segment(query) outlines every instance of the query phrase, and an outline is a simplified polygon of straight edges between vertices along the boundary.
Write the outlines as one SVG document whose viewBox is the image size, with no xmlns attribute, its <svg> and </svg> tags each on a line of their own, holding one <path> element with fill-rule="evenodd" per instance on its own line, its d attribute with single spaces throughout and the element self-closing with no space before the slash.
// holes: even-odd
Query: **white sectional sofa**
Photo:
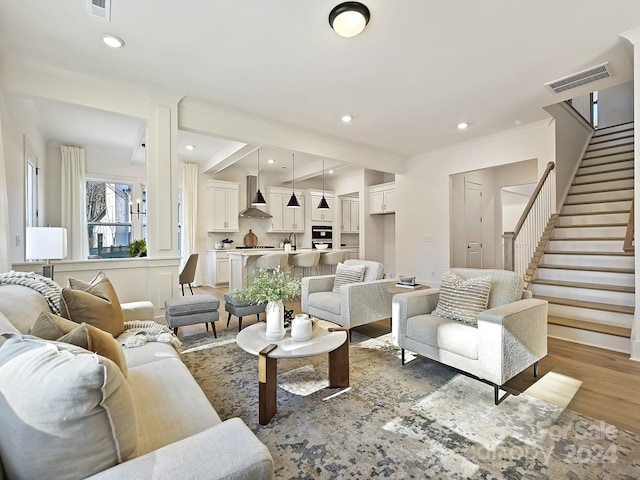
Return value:
<svg viewBox="0 0 640 480">
<path fill-rule="evenodd" d="M 0 422 L 2 432 L 0 442 L 0 479 L 28 478 L 163 479 L 273 479 L 273 460 L 268 450 L 239 418 L 222 421 L 172 346 L 163 343 L 151 342 L 136 348 L 124 349 L 128 372 L 126 378 L 114 362 L 75 346 L 42 340 L 26 335 L 40 312 L 50 310 L 42 295 L 28 287 L 13 285 L 0 285 L 0 333 L 9 331 L 0 337 Z M 143 302 L 131 305 L 123 304 L 125 320 L 152 320 L 152 310 Z M 79 404 L 98 395 L 95 405 L 74 419 Z M 102 384 L 94 392 L 84 383 L 90 370 Z M 34 372 L 45 359 L 52 366 L 50 372 Z M 56 376 L 69 367 L 79 369 L 77 373 Z M 29 384 L 29 378 L 40 378 L 38 384 Z M 46 388 L 39 384 L 49 382 Z"/>
</svg>

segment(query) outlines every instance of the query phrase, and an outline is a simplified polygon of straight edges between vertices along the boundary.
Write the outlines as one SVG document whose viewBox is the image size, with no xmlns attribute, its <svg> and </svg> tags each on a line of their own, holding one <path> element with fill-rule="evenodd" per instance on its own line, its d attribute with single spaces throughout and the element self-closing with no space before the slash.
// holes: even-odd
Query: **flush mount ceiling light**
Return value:
<svg viewBox="0 0 640 480">
<path fill-rule="evenodd" d="M 352 121 L 353 119 L 353 117 L 352 116 L 347 114 L 342 116 L 341 119 L 343 123 L 348 123 Z"/>
<path fill-rule="evenodd" d="M 329 23 L 336 33 L 344 37 L 352 37 L 357 35 L 363 31 L 370 19 L 370 11 L 366 6 L 358 2 L 345 2 L 338 5 L 332 9 L 329 15 Z"/>
<path fill-rule="evenodd" d="M 325 197 L 325 161 L 323 158 L 322 163 L 322 169 L 323 173 L 322 178 L 322 192 L 323 190 L 322 198 L 318 205 L 317 209 L 330 209 L 330 208 L 327 201 Z"/>
<path fill-rule="evenodd" d="M 193 145 L 186 145 L 185 149 L 186 148 L 187 150 L 191 150 L 190 151 L 195 149 L 195 146 Z"/>
<path fill-rule="evenodd" d="M 120 48 L 124 46 L 125 42 L 120 38 L 114 35 L 110 34 L 103 34 L 102 36 L 102 40 L 104 44 L 112 48 Z"/>
<path fill-rule="evenodd" d="M 260 190 L 260 148 L 257 151 L 257 191 L 252 203 L 253 206 L 266 206 L 267 203 L 262 194 Z"/>
<path fill-rule="evenodd" d="M 462 122 L 457 125 L 457 128 L 461 130 L 467 129 L 466 128 L 470 125 L 466 122 Z"/>
<path fill-rule="evenodd" d="M 300 205 L 298 200 L 295 194 L 295 154 L 292 154 L 292 195 L 289 200 L 287 207 L 292 208 L 300 208 Z"/>
</svg>

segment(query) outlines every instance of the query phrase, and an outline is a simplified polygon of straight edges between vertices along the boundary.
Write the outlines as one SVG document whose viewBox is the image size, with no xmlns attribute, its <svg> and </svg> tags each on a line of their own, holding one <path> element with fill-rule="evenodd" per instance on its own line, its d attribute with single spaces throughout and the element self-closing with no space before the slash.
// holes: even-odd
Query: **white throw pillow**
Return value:
<svg viewBox="0 0 640 480">
<path fill-rule="evenodd" d="M 436 308 L 431 314 L 444 318 L 460 321 L 472 325 L 477 325 L 477 316 L 483 311 L 487 309 L 488 299 L 491 286 L 491 276 L 483 276 L 464 279 L 449 270 L 443 271 L 438 303 Z"/>
<path fill-rule="evenodd" d="M 7 478 L 41 478 L 74 479 L 88 477 L 134 457 L 137 444 L 137 422 L 132 393 L 120 370 L 114 362 L 76 346 L 13 333 L 5 333 L 6 342 L 0 348 L 0 422 L 3 432 L 0 436 L 0 455 Z"/>
<path fill-rule="evenodd" d="M 346 265 L 341 262 L 337 265 L 332 293 L 339 293 L 342 285 L 361 282 L 364 276 L 366 265 L 362 264 L 354 265 Z"/>
</svg>

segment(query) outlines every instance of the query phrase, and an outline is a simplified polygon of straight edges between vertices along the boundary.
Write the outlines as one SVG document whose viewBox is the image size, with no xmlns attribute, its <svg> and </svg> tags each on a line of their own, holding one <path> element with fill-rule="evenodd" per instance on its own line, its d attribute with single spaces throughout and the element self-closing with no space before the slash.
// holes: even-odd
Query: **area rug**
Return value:
<svg viewBox="0 0 640 480">
<path fill-rule="evenodd" d="M 274 459 L 276 478 L 289 479 L 393 478 L 476 479 L 640 479 L 640 436 L 523 394 L 509 396 L 498 406 L 494 405 L 492 387 L 431 360 L 416 358 L 402 366 L 399 351 L 386 336 L 373 339 L 354 333 L 350 351 L 350 388 L 328 389 L 326 355 L 278 362 L 278 412 L 267 426 L 258 424 L 257 358 L 236 347 L 234 331 L 223 331 L 217 340 L 203 334 L 183 341 L 183 359 L 222 419 L 240 417 L 269 449 Z"/>
</svg>

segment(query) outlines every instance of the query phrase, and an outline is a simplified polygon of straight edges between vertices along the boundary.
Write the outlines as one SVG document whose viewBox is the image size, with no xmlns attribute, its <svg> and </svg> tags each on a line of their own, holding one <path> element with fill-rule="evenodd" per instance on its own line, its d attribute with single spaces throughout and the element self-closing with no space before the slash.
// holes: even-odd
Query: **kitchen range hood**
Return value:
<svg viewBox="0 0 640 480">
<path fill-rule="evenodd" d="M 268 213 L 261 210 L 251 205 L 254 196 L 257 190 L 257 176 L 247 176 L 246 186 L 247 208 L 239 213 L 239 217 L 264 218 L 270 218 L 273 216 Z"/>
</svg>

